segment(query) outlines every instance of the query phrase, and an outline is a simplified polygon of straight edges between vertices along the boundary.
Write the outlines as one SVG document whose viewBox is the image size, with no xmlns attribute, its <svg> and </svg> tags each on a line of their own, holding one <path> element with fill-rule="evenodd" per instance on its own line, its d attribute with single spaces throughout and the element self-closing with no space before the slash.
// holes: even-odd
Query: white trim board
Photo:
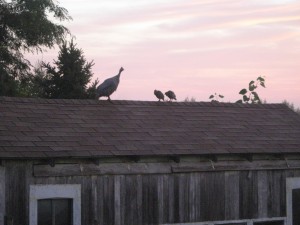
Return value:
<svg viewBox="0 0 300 225">
<path fill-rule="evenodd" d="M 29 219 L 30 225 L 37 225 L 37 202 L 39 199 L 60 198 L 69 198 L 73 199 L 73 225 L 81 225 L 81 185 L 77 184 L 64 184 L 60 185 L 30 185 L 30 190 L 29 213 Z"/>
<path fill-rule="evenodd" d="M 300 189 L 300 177 L 291 177 L 286 179 L 286 209 L 287 221 L 287 225 L 293 225 L 292 218 L 293 220 L 292 205 L 292 193 L 293 189 Z"/>
<path fill-rule="evenodd" d="M 256 222 L 271 221 L 283 221 L 283 224 L 286 225 L 286 217 L 273 217 L 269 218 L 265 218 L 249 219 L 233 220 L 215 221 L 198 222 L 184 223 L 177 223 L 159 224 L 162 225 L 216 225 L 240 223 L 244 223 L 248 225 L 254 225 L 252 224 Z"/>
</svg>

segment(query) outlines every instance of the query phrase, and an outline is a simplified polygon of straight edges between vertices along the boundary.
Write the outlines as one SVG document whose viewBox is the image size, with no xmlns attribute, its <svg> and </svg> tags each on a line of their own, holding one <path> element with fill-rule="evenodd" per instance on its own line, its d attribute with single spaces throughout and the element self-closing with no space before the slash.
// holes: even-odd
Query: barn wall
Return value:
<svg viewBox="0 0 300 225">
<path fill-rule="evenodd" d="M 0 166 L 0 225 L 4 225 L 5 206 L 5 168 L 2 166 Z"/>
<path fill-rule="evenodd" d="M 13 219 L 14 225 L 29 224 L 29 185 L 34 184 L 81 184 L 82 194 L 82 225 L 135 224 L 151 224 L 207 221 L 214 220 L 228 220 L 273 217 L 284 217 L 286 205 L 285 183 L 286 177 L 300 177 L 300 170 L 268 170 L 203 172 L 156 174 L 112 175 L 69 176 L 47 177 L 33 177 L 33 162 L 9 161 L 5 163 L 6 195 L 6 215 Z"/>
</svg>

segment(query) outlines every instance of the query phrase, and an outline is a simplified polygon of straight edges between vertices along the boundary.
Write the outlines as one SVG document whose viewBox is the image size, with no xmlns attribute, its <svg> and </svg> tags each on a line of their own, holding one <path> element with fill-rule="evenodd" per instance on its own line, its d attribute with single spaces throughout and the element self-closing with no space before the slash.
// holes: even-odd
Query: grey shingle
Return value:
<svg viewBox="0 0 300 225">
<path fill-rule="evenodd" d="M 300 116 L 282 104 L 264 104 L 258 105 L 227 103 L 193 102 L 171 102 L 129 101 L 113 101 L 113 105 L 106 101 L 88 100 L 40 99 L 0 97 L 0 158 L 7 158 L 82 157 L 129 155 L 187 155 L 216 154 L 283 153 L 289 153 L 300 152 Z"/>
</svg>

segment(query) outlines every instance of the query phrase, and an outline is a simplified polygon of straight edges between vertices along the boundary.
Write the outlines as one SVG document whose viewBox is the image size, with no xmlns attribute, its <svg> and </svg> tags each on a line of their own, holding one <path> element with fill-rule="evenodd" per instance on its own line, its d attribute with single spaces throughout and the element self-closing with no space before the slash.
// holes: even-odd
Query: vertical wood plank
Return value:
<svg viewBox="0 0 300 225">
<path fill-rule="evenodd" d="M 169 207 L 168 214 L 168 223 L 173 223 L 175 222 L 174 219 L 175 206 L 174 199 L 175 199 L 174 194 L 175 196 L 174 189 L 175 184 L 174 182 L 174 178 L 175 174 L 174 176 L 173 174 L 168 176 L 168 203 Z"/>
<path fill-rule="evenodd" d="M 268 216 L 273 217 L 280 215 L 280 211 L 281 195 L 285 195 L 285 193 L 281 193 L 281 175 L 279 171 L 268 171 L 268 176 L 270 180 L 269 185 L 270 195 L 270 199 L 268 202 Z"/>
<path fill-rule="evenodd" d="M 143 193 L 142 189 L 143 191 L 142 177 L 141 175 L 137 175 L 137 192 L 136 190 L 137 198 L 137 215 L 136 213 L 137 219 L 137 224 L 142 224 L 143 220 Z"/>
<path fill-rule="evenodd" d="M 269 183 L 268 178 L 268 172 L 266 171 L 258 171 L 257 173 L 258 191 L 257 189 L 258 199 L 258 217 L 261 218 L 266 218 L 268 215 L 268 195 L 269 197 L 268 188 Z"/>
<path fill-rule="evenodd" d="M 97 216 L 98 201 L 97 194 L 98 193 L 97 188 L 97 178 L 96 176 L 92 176 L 91 179 L 91 188 L 92 194 L 91 192 L 92 198 L 92 211 L 93 221 L 93 225 L 98 225 L 99 223 Z M 72 182 L 72 180 L 71 179 L 68 183 Z"/>
<path fill-rule="evenodd" d="M 143 191 L 143 224 L 157 224 L 158 218 L 158 194 L 157 181 L 158 179 L 157 175 L 148 175 L 143 177 L 143 181 L 142 185 Z"/>
<path fill-rule="evenodd" d="M 196 221 L 196 210 L 195 206 L 197 205 L 196 192 L 196 178 L 195 174 L 190 174 L 189 179 L 189 197 L 188 201 L 189 207 L 189 222 L 193 222 Z"/>
<path fill-rule="evenodd" d="M 113 180 L 111 176 L 104 176 L 104 185 L 103 190 L 104 188 L 103 199 L 103 214 L 104 224 L 111 224 L 114 219 L 114 208 L 113 204 L 114 200 L 114 193 Z"/>
<path fill-rule="evenodd" d="M 83 224 L 93 224 L 94 222 L 94 217 L 92 209 L 93 204 L 92 202 L 92 198 L 91 179 L 88 177 L 82 177 L 80 180 L 82 193 L 81 200 L 82 208 L 81 206 L 82 215 L 81 219 Z M 63 184 L 67 183 L 66 182 L 66 178 L 62 177 L 58 177 L 60 178 L 57 178 L 56 183 Z"/>
<path fill-rule="evenodd" d="M 169 182 L 170 176 L 168 175 L 163 175 L 163 204 L 164 210 L 163 219 L 163 223 L 165 223 L 169 222 L 169 209 L 171 206 L 169 204 Z"/>
<path fill-rule="evenodd" d="M 126 185 L 126 194 L 125 198 L 126 202 L 125 218 L 125 224 L 137 224 L 137 177 L 132 175 L 129 175 L 125 177 Z"/>
<path fill-rule="evenodd" d="M 224 172 L 206 172 L 201 174 L 202 178 L 201 187 L 201 220 L 203 221 L 218 220 L 223 220 L 225 216 L 224 217 L 225 211 L 224 213 L 225 201 L 225 179 Z"/>
<path fill-rule="evenodd" d="M 158 206 L 157 204 L 158 212 L 158 222 L 159 224 L 163 223 L 164 213 L 164 193 L 163 188 L 164 190 L 163 181 L 163 176 L 159 175 L 158 174 L 157 181 L 157 192 Z"/>
<path fill-rule="evenodd" d="M 284 217 L 286 217 L 286 177 L 284 169 L 279 171 L 280 175 L 280 212 L 279 216 Z"/>
<path fill-rule="evenodd" d="M 183 182 L 185 183 L 184 192 L 184 199 L 183 203 L 185 207 L 184 208 L 183 213 L 184 211 L 183 222 L 187 222 L 189 221 L 190 207 L 191 209 L 189 202 L 189 195 L 190 195 L 189 191 L 190 187 L 189 188 L 190 184 L 189 180 L 190 174 L 191 173 L 184 173 L 183 176 L 184 174 L 183 178 L 184 178 Z"/>
<path fill-rule="evenodd" d="M 26 220 L 29 225 L 29 217 L 30 213 L 29 211 L 30 193 L 30 184 L 33 183 L 33 171 L 32 162 L 30 161 L 26 163 L 26 171 L 25 190 L 26 188 L 25 194 L 26 192 L 25 199 L 25 203 L 26 207 L 25 209 L 26 217 L 25 222 Z"/>
<path fill-rule="evenodd" d="M 120 184 L 120 176 L 114 176 L 114 212 L 115 210 L 114 219 L 114 224 L 117 225 L 121 225 L 121 201 Z"/>
<path fill-rule="evenodd" d="M 125 208 L 127 207 L 126 204 L 125 197 L 126 193 L 125 186 L 126 188 L 125 175 L 120 175 L 120 216 L 121 224 L 125 224 Z"/>
<path fill-rule="evenodd" d="M 210 220 L 224 220 L 225 218 L 225 209 L 224 211 L 225 205 L 225 172 L 221 171 L 223 172 L 216 172 L 212 173 L 213 177 L 213 183 L 211 189 L 209 189 L 213 192 L 211 192 L 212 206 L 215 211 L 215 214 L 212 209 L 211 211 L 210 209 Z"/>
<path fill-rule="evenodd" d="M 149 194 L 149 176 L 142 176 L 142 185 L 143 201 L 143 211 L 142 215 L 143 223 L 144 224 L 150 223 L 148 222 L 149 212 Z"/>
<path fill-rule="evenodd" d="M 150 204 L 152 209 L 151 210 L 152 214 L 152 218 L 150 220 L 151 223 L 154 224 L 158 224 L 158 218 L 159 214 L 158 209 L 158 190 L 157 186 L 158 188 L 157 182 L 158 184 L 158 175 L 151 175 L 150 178 L 150 184 L 149 184 L 151 188 L 150 197 L 152 200 L 152 204 Z"/>
<path fill-rule="evenodd" d="M 185 220 L 185 211 L 188 206 L 185 203 L 185 199 L 186 185 L 185 174 L 179 174 L 179 186 L 178 195 L 179 203 L 178 207 L 179 211 L 179 222 L 183 223 Z"/>
<path fill-rule="evenodd" d="M 201 221 L 201 212 L 202 214 L 201 209 L 201 178 L 200 173 L 195 173 L 195 184 L 196 198 L 195 196 L 196 200 L 195 203 L 196 205 L 194 206 L 196 210 L 196 217 L 195 221 Z"/>
<path fill-rule="evenodd" d="M 209 204 L 208 195 L 207 195 L 209 187 L 208 188 L 206 176 L 207 172 L 202 172 L 204 173 L 200 173 L 200 181 L 201 179 L 200 186 L 200 194 L 201 198 L 200 207 L 201 214 L 200 215 L 200 221 L 208 221 L 209 217 L 207 212 L 209 207 L 210 207 Z"/>
<path fill-rule="evenodd" d="M 174 208 L 174 212 L 173 216 L 174 215 L 173 219 L 174 223 L 179 223 L 180 221 L 179 210 L 180 200 L 179 202 L 180 194 L 180 187 L 179 189 L 180 181 L 180 174 L 176 174 L 174 177 L 174 193 L 173 200 Z"/>
<path fill-rule="evenodd" d="M 240 193 L 239 191 L 240 199 L 240 208 L 239 206 L 240 212 L 240 218 L 242 219 L 257 218 L 258 209 L 257 204 L 257 171 L 240 171 L 240 178 L 239 183 Z"/>
<path fill-rule="evenodd" d="M 239 172 L 237 171 L 226 171 L 225 174 L 225 218 L 226 220 L 230 220 L 239 219 L 239 190 L 240 192 L 239 185 Z"/>
<path fill-rule="evenodd" d="M 22 162 L 14 163 L 15 162 L 6 163 L 6 169 L 5 174 L 6 178 L 5 187 L 5 195 L 6 215 L 13 219 L 13 224 L 22 224 L 28 217 L 26 214 L 26 196 L 25 196 L 27 192 L 26 187 L 26 163 Z"/>
<path fill-rule="evenodd" d="M 103 217 L 104 211 L 104 197 L 103 199 L 104 191 L 104 181 L 103 176 L 97 176 L 96 182 L 97 188 L 97 196 L 96 194 L 97 201 L 96 218 L 98 222 L 99 225 L 104 225 L 104 215 Z"/>
<path fill-rule="evenodd" d="M 0 166 L 0 225 L 4 225 L 5 206 L 5 167 Z"/>
</svg>

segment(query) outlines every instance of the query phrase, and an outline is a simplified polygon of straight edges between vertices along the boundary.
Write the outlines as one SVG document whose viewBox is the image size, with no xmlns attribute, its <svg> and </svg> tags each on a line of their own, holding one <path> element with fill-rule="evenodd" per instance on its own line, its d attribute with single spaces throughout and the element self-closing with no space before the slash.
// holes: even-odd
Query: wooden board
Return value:
<svg viewBox="0 0 300 225">
<path fill-rule="evenodd" d="M 202 221 L 245 220 L 250 218 L 285 217 L 285 207 L 283 203 L 285 199 L 285 183 L 286 177 L 300 176 L 300 170 L 265 170 L 231 171 L 216 171 L 172 173 L 168 170 L 163 174 L 159 173 L 149 174 L 99 174 L 85 175 L 35 176 L 32 162 L 10 161 L 5 164 L 5 191 L 6 215 L 12 217 L 15 224 L 23 224 L 28 218 L 29 185 L 40 184 L 80 184 L 82 191 L 82 225 L 131 224 L 164 224 L 193 222 L 198 223 Z"/>
<path fill-rule="evenodd" d="M 79 176 L 96 175 L 133 174 L 148 174 L 167 173 L 171 173 L 171 167 L 169 164 L 157 163 L 107 163 L 98 165 L 92 164 L 56 164 L 53 168 L 49 165 L 33 165 L 33 172 L 35 177 L 44 176 L 48 177 L 55 176 Z"/>
<path fill-rule="evenodd" d="M 0 167 L 0 225 L 4 225 L 5 206 L 5 167 L 1 166 Z"/>
</svg>

